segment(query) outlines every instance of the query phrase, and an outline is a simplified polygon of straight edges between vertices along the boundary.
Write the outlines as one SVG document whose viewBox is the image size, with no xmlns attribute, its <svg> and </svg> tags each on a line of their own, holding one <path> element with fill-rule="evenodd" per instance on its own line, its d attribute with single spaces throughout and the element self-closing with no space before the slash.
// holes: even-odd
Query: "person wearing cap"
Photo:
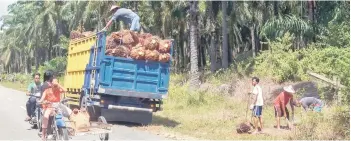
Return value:
<svg viewBox="0 0 351 141">
<path fill-rule="evenodd" d="M 295 92 L 294 88 L 290 84 L 290 86 L 283 87 L 284 91 L 280 93 L 274 101 L 274 107 L 275 115 L 277 122 L 277 129 L 280 129 L 280 117 L 283 117 L 287 119 L 288 121 L 288 127 L 291 128 L 290 126 L 291 126 L 289 121 L 290 120 L 289 113 L 289 112 L 286 106 L 289 102 L 291 107 L 292 113 L 293 115 L 294 113 L 294 104 L 293 95 Z"/>
<path fill-rule="evenodd" d="M 111 13 L 114 13 L 111 19 L 107 24 L 102 30 L 104 30 L 106 31 L 111 25 L 114 19 L 116 21 L 120 20 L 124 22 L 126 24 L 131 24 L 130 29 L 132 31 L 139 31 L 140 29 L 140 25 L 139 20 L 140 20 L 139 16 L 130 9 L 123 8 L 119 8 L 121 7 L 114 5 L 116 6 L 112 6 L 110 10 Z"/>
</svg>

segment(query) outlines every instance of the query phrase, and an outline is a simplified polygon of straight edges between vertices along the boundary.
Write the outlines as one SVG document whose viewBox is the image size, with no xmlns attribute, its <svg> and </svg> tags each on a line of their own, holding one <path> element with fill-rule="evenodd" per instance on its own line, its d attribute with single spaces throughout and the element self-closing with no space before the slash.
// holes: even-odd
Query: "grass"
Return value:
<svg viewBox="0 0 351 141">
<path fill-rule="evenodd" d="M 280 136 L 271 135 L 273 136 L 261 135 L 256 136 L 248 135 L 238 135 L 235 129 L 238 124 L 245 121 L 246 110 L 247 104 L 243 100 L 219 96 L 207 93 L 197 93 L 189 94 L 186 90 L 186 86 L 179 88 L 173 88 L 171 87 L 170 96 L 165 102 L 164 111 L 155 114 L 155 116 L 162 117 L 173 123 L 178 123 L 175 125 L 168 125 L 162 126 L 165 131 L 177 132 L 197 138 L 202 139 L 251 139 L 284 139 Z M 264 117 L 264 121 L 267 127 L 271 124 L 273 127 L 273 114 L 268 106 L 266 106 L 267 109 Z M 160 120 L 157 118 L 153 121 L 153 125 L 157 126 L 168 121 Z M 250 118 L 250 112 L 248 112 L 248 118 Z"/>
<path fill-rule="evenodd" d="M 1 80 L 0 85 L 1 85 L 5 87 L 21 91 L 26 92 L 27 88 L 27 85 L 19 83 L 14 82 L 2 81 Z"/>
<path fill-rule="evenodd" d="M 322 113 L 313 113 L 313 112 L 306 114 L 302 110 L 302 108 L 295 108 L 295 120 L 299 123 L 294 130 L 290 131 L 286 130 L 280 131 L 273 128 L 275 121 L 272 105 L 265 105 L 263 113 L 264 129 L 266 134 L 254 135 L 236 133 L 236 126 L 245 121 L 246 109 L 247 105 L 246 100 L 239 97 L 231 97 L 223 96 L 209 92 L 189 92 L 186 85 L 181 86 L 173 83 L 178 81 L 181 77 L 177 76 L 171 78 L 172 81 L 169 90 L 169 96 L 164 102 L 164 111 L 155 113 L 153 123 L 147 127 L 157 133 L 162 132 L 179 133 L 183 135 L 190 136 L 200 139 L 217 139 L 221 140 L 246 139 L 254 140 L 261 139 L 267 140 L 300 139 L 317 140 L 336 139 L 349 139 L 349 113 L 348 106 L 344 107 L 335 106 L 325 107 Z M 282 118 L 281 125 L 287 125 L 286 121 Z M 250 118 L 250 111 L 248 114 L 248 118 Z"/>
</svg>

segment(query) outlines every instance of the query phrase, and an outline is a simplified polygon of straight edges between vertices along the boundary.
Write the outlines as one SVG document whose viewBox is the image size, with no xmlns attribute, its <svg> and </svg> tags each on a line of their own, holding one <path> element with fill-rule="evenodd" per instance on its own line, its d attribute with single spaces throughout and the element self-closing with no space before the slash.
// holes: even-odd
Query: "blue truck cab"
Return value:
<svg viewBox="0 0 351 141">
<path fill-rule="evenodd" d="M 82 87 L 80 98 L 80 106 L 87 106 L 91 117 L 95 117 L 104 116 L 107 121 L 121 121 L 147 124 L 152 121 L 152 113 L 158 111 L 162 110 L 162 99 L 167 98 L 169 84 L 171 60 L 167 63 L 154 61 L 138 60 L 127 58 L 117 57 L 105 55 L 106 43 L 106 32 L 99 32 L 96 36 L 96 43 L 91 47 L 90 52 L 89 62 L 86 66 L 84 76 L 84 84 Z M 171 40 L 171 54 L 173 49 L 173 40 Z"/>
</svg>

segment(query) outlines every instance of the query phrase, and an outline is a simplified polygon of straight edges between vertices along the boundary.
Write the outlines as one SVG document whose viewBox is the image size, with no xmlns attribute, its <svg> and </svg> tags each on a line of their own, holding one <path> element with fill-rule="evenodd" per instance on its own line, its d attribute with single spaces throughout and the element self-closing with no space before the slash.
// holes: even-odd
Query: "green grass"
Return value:
<svg viewBox="0 0 351 141">
<path fill-rule="evenodd" d="M 265 105 L 263 113 L 264 129 L 266 134 L 254 135 L 236 133 L 236 126 L 245 121 L 245 113 L 247 104 L 245 100 L 220 96 L 209 93 L 188 93 L 186 86 L 181 86 L 170 85 L 170 94 L 168 99 L 164 103 L 164 110 L 155 114 L 153 122 L 150 126 L 161 126 L 161 129 L 157 132 L 172 132 L 194 137 L 200 139 L 218 139 L 222 140 L 245 139 L 255 140 L 258 139 L 272 140 L 293 139 L 349 139 L 349 126 L 345 126 L 341 127 L 339 121 L 349 121 L 349 116 L 345 115 L 341 116 L 337 114 L 344 113 L 349 114 L 349 111 L 344 108 L 339 109 L 335 106 L 329 107 L 325 107 L 322 114 L 314 113 L 305 114 L 300 107 L 296 108 L 295 114 L 295 118 L 298 123 L 296 130 L 288 131 L 279 131 L 272 127 L 275 125 L 274 111 L 271 105 Z M 287 121 L 281 118 L 281 125 L 287 125 Z M 313 123 L 317 118 L 320 122 Z M 250 111 L 248 114 L 248 118 L 250 118 Z M 344 134 L 340 134 L 341 130 Z M 333 127 L 333 130 L 328 129 Z"/>
<path fill-rule="evenodd" d="M 21 91 L 26 92 L 27 86 L 29 84 L 22 84 L 18 82 L 12 82 L 2 81 L 1 83 L 0 81 L 0 85 L 4 86 L 5 87 Z"/>
<path fill-rule="evenodd" d="M 245 139 L 255 140 L 258 139 L 272 140 L 293 139 L 324 139 L 349 139 L 349 124 L 346 127 L 342 121 L 349 123 L 349 112 L 350 113 L 347 107 L 342 108 L 335 106 L 324 107 L 322 114 L 308 113 L 307 117 L 300 107 L 295 108 L 295 118 L 298 123 L 295 130 L 291 131 L 279 131 L 272 127 L 276 124 L 272 105 L 264 105 L 263 115 L 264 129 L 266 134 L 254 135 L 236 133 L 236 126 L 245 121 L 246 109 L 247 105 L 246 100 L 239 97 L 233 97 L 223 96 L 219 94 L 208 92 L 190 92 L 187 85 L 178 85 L 178 79 L 184 79 L 177 75 L 175 77 L 171 76 L 171 83 L 169 89 L 169 96 L 164 102 L 164 110 L 160 112 L 155 113 L 152 124 L 148 127 L 151 129 L 158 127 L 156 132 L 166 132 L 179 133 L 183 135 L 194 137 L 200 139 L 217 139 L 222 140 Z M 286 120 L 282 119 L 281 121 L 281 125 L 287 125 Z M 216 80 L 211 77 L 211 82 L 220 82 L 223 80 Z M 225 74 L 220 76 L 226 80 L 230 80 L 229 77 L 223 77 Z M 248 118 L 250 118 L 251 110 L 248 113 Z M 315 123 L 317 117 L 320 122 Z M 219 83 L 215 83 L 214 86 L 215 86 Z"/>
<path fill-rule="evenodd" d="M 201 139 L 277 139 L 284 139 L 281 137 L 273 135 L 272 136 L 262 135 L 255 136 L 249 135 L 240 135 L 236 133 L 236 126 L 245 120 L 247 102 L 238 99 L 225 97 L 208 93 L 188 93 L 186 86 L 180 87 L 175 87 L 171 84 L 169 98 L 164 103 L 164 111 L 155 114 L 153 125 L 160 125 L 164 127 L 164 129 L 173 132 L 179 132 L 179 133 L 195 137 Z M 270 106 L 265 106 L 266 109 L 264 117 L 264 121 L 266 126 L 272 125 L 273 127 L 274 116 Z M 248 112 L 248 119 L 250 119 L 250 112 Z M 174 123 L 172 124 L 166 124 L 168 123 Z"/>
</svg>

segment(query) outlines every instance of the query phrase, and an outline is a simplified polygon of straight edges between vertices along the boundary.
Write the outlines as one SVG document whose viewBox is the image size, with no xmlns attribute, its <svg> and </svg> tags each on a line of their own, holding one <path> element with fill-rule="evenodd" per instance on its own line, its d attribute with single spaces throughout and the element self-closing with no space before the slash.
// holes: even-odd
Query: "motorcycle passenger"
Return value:
<svg viewBox="0 0 351 141">
<path fill-rule="evenodd" d="M 49 70 L 48 70 L 44 72 L 43 79 L 43 83 L 41 87 L 41 95 L 43 95 L 43 93 L 47 88 L 51 87 L 51 84 L 53 80 L 54 76 L 53 71 Z"/>
<path fill-rule="evenodd" d="M 44 111 L 43 115 L 42 124 L 42 139 L 45 140 L 46 138 L 47 129 L 49 124 L 49 119 L 50 115 L 53 116 L 55 112 L 53 107 L 55 107 L 55 105 L 59 105 L 59 103 L 61 99 L 61 95 L 63 91 L 61 86 L 58 84 L 58 80 L 57 79 L 53 79 L 50 87 L 45 90 L 39 102 L 39 103 L 48 102 L 51 104 L 43 104 L 42 106 Z"/>
<path fill-rule="evenodd" d="M 31 118 L 35 111 L 36 101 L 37 97 L 36 96 L 40 96 L 41 84 L 40 79 L 40 75 L 39 73 L 35 73 L 33 79 L 34 77 L 34 81 L 31 83 L 29 85 L 27 89 L 27 96 L 31 95 L 30 94 L 34 95 L 34 96 L 30 96 L 26 104 L 27 116 L 28 117 L 24 120 L 27 121 L 31 120 Z"/>
</svg>

